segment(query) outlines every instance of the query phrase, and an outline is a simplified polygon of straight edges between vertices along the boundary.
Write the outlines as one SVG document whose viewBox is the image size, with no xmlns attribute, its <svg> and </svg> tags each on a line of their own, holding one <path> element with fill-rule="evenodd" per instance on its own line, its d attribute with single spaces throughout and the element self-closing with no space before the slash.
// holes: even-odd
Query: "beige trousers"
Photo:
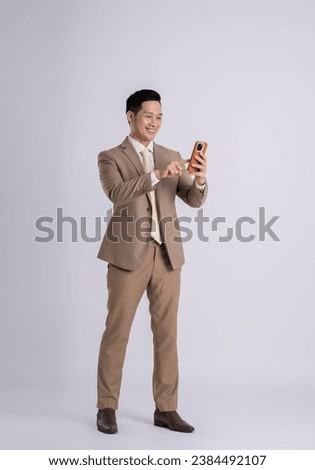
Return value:
<svg viewBox="0 0 315 470">
<path fill-rule="evenodd" d="M 108 314 L 106 320 L 106 328 L 102 337 L 99 354 L 98 373 L 98 395 L 97 408 L 102 409 L 107 407 L 117 409 L 119 400 L 122 372 L 126 349 L 133 320 L 139 303 L 146 289 L 149 302 L 149 309 L 151 317 L 151 327 L 153 335 L 154 357 L 153 380 L 153 395 L 156 406 L 160 411 L 169 411 L 176 410 L 177 406 L 178 378 L 178 365 L 176 340 L 177 336 L 177 315 L 180 286 L 180 275 L 181 269 L 172 270 L 164 247 L 151 240 L 146 256 L 141 266 L 136 271 L 128 271 L 109 264 L 107 276 L 108 298 Z"/>
</svg>

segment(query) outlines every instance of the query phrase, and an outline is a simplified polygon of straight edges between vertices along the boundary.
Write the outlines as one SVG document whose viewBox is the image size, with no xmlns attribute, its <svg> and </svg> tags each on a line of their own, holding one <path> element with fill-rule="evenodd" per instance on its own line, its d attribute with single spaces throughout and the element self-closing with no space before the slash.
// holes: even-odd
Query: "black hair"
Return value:
<svg viewBox="0 0 315 470">
<path fill-rule="evenodd" d="M 153 90 L 146 89 L 142 89 L 142 90 L 137 91 L 131 95 L 130 95 L 126 101 L 126 112 L 131 111 L 136 115 L 138 113 L 141 108 L 142 103 L 146 101 L 158 101 L 161 105 L 161 98 L 158 92 L 157 92 Z"/>
</svg>

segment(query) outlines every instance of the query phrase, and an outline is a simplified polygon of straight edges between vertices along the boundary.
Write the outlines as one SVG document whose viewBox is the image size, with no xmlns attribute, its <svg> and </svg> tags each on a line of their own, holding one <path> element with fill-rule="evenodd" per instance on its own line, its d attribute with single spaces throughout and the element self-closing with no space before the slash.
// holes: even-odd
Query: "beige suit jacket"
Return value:
<svg viewBox="0 0 315 470">
<path fill-rule="evenodd" d="M 100 178 L 104 192 L 114 205 L 113 213 L 98 253 L 98 258 L 127 270 L 136 270 L 144 259 L 148 246 L 148 227 L 151 215 L 151 207 L 148 192 L 155 190 L 157 208 L 160 224 L 161 235 L 167 251 L 172 268 L 177 269 L 184 264 L 184 256 L 175 206 L 175 196 L 177 195 L 189 205 L 193 207 L 201 207 L 207 195 L 207 185 L 203 192 L 197 189 L 190 174 L 186 171 L 180 176 L 163 178 L 153 187 L 151 181 L 151 174 L 146 174 L 138 155 L 127 137 L 122 144 L 112 149 L 101 152 L 98 157 L 98 162 Z M 154 151 L 155 169 L 163 169 L 170 161 L 182 159 L 179 153 L 161 146 L 154 143 Z"/>
</svg>

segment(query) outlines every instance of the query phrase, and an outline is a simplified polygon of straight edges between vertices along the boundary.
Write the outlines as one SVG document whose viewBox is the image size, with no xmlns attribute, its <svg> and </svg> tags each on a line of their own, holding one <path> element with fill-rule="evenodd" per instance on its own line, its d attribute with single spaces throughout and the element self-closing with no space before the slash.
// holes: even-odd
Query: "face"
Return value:
<svg viewBox="0 0 315 470">
<path fill-rule="evenodd" d="M 135 139 L 144 145 L 148 145 L 150 141 L 154 140 L 155 137 L 162 123 L 162 117 L 161 106 L 158 101 L 147 101 L 142 103 L 141 109 L 139 111 L 136 115 L 131 111 L 127 111 L 127 118 L 130 125 L 130 135 Z"/>
</svg>

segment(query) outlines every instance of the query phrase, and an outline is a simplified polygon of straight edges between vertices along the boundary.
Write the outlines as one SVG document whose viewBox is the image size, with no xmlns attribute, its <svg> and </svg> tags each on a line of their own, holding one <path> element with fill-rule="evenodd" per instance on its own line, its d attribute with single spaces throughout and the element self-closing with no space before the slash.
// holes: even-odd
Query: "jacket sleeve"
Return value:
<svg viewBox="0 0 315 470">
<path fill-rule="evenodd" d="M 99 174 L 101 183 L 104 191 L 107 196 L 112 202 L 115 205 L 122 205 L 130 202 L 140 195 L 144 194 L 153 190 L 150 173 L 139 176 L 128 181 L 124 181 L 122 177 L 116 161 L 107 151 L 99 153 L 98 160 Z"/>
</svg>

